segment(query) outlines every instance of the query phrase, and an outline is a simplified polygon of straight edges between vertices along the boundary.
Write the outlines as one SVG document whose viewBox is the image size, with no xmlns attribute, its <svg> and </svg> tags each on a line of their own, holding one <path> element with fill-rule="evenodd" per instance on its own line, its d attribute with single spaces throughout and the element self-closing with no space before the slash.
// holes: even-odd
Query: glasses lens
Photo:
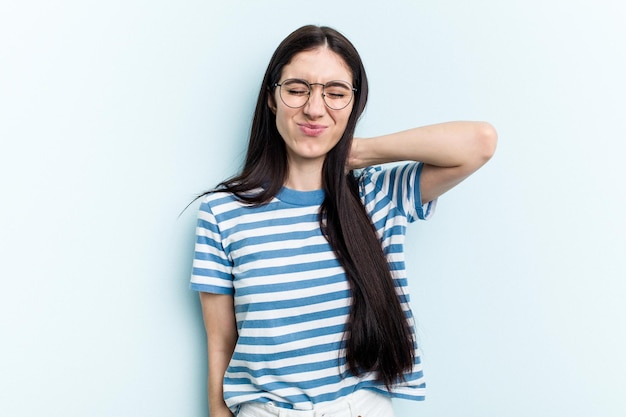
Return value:
<svg viewBox="0 0 626 417">
<path fill-rule="evenodd" d="M 285 80 L 280 88 L 280 94 L 281 98 L 286 105 L 293 108 L 301 107 L 305 105 L 310 95 L 310 86 L 301 80 Z"/>
<path fill-rule="evenodd" d="M 345 108 L 351 102 L 353 95 L 353 88 L 348 84 L 341 81 L 331 81 L 324 86 L 324 99 L 326 104 L 329 108 L 337 110 Z"/>
</svg>

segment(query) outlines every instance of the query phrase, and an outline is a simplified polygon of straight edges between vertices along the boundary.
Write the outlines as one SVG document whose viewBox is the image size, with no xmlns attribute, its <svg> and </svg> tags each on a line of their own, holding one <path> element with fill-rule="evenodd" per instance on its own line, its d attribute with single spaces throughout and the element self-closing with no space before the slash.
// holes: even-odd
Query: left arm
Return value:
<svg viewBox="0 0 626 417">
<path fill-rule="evenodd" d="M 431 201 L 455 186 L 485 164 L 492 156 L 495 151 L 497 136 L 495 129 L 487 122 L 449 122 L 433 125 L 420 127 L 392 134 L 372 138 L 362 139 L 354 138 L 348 164 L 350 169 L 392 162 L 408 160 L 419 161 L 425 164 L 421 175 L 420 186 L 423 203 Z"/>
</svg>

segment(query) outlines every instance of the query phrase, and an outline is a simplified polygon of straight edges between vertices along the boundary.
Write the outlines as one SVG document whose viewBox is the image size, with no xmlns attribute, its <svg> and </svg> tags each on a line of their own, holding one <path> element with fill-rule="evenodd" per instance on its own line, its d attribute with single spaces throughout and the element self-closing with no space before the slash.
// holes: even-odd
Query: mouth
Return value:
<svg viewBox="0 0 626 417">
<path fill-rule="evenodd" d="M 318 136 L 320 135 L 326 130 L 327 126 L 323 125 L 314 124 L 306 123 L 299 123 L 298 125 L 300 130 L 306 135 L 309 136 Z"/>
</svg>

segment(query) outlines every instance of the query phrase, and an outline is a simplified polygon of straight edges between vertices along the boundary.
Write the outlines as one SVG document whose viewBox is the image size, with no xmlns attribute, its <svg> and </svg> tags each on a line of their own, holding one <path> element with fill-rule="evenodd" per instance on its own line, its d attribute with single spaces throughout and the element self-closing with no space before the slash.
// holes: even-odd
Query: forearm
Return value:
<svg viewBox="0 0 626 417">
<path fill-rule="evenodd" d="M 223 385 L 223 378 L 232 354 L 232 349 L 230 352 L 226 351 L 219 351 L 209 348 L 208 392 L 208 399 L 210 415 L 213 416 L 230 416 L 231 414 L 224 400 Z"/>
<path fill-rule="evenodd" d="M 223 384 L 223 379 L 227 368 L 232 356 L 238 336 L 234 312 L 233 297 L 229 295 L 200 293 L 200 296 L 207 339 L 208 363 L 208 400 L 211 417 L 217 416 L 221 417 L 232 416 L 224 401 Z"/>
<path fill-rule="evenodd" d="M 465 166 L 476 169 L 486 162 L 494 152 L 496 135 L 494 129 L 488 123 L 480 122 L 450 122 L 420 127 L 400 132 L 372 138 L 362 139 L 355 138 L 349 163 L 351 168 L 360 168 L 373 165 L 406 160 L 419 161 L 438 167 L 456 167 Z"/>
</svg>

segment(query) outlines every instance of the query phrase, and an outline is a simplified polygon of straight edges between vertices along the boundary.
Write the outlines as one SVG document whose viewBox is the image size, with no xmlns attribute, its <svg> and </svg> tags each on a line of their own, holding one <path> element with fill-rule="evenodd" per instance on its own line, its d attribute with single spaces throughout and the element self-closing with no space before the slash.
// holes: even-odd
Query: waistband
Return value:
<svg viewBox="0 0 626 417">
<path fill-rule="evenodd" d="M 246 417 L 362 417 L 393 417 L 393 411 L 390 398 L 383 395 L 367 389 L 360 389 L 346 396 L 333 401 L 322 403 L 314 406 L 313 410 L 298 410 L 282 408 L 270 403 L 261 403 L 255 402 L 242 404 L 237 416 Z"/>
</svg>

